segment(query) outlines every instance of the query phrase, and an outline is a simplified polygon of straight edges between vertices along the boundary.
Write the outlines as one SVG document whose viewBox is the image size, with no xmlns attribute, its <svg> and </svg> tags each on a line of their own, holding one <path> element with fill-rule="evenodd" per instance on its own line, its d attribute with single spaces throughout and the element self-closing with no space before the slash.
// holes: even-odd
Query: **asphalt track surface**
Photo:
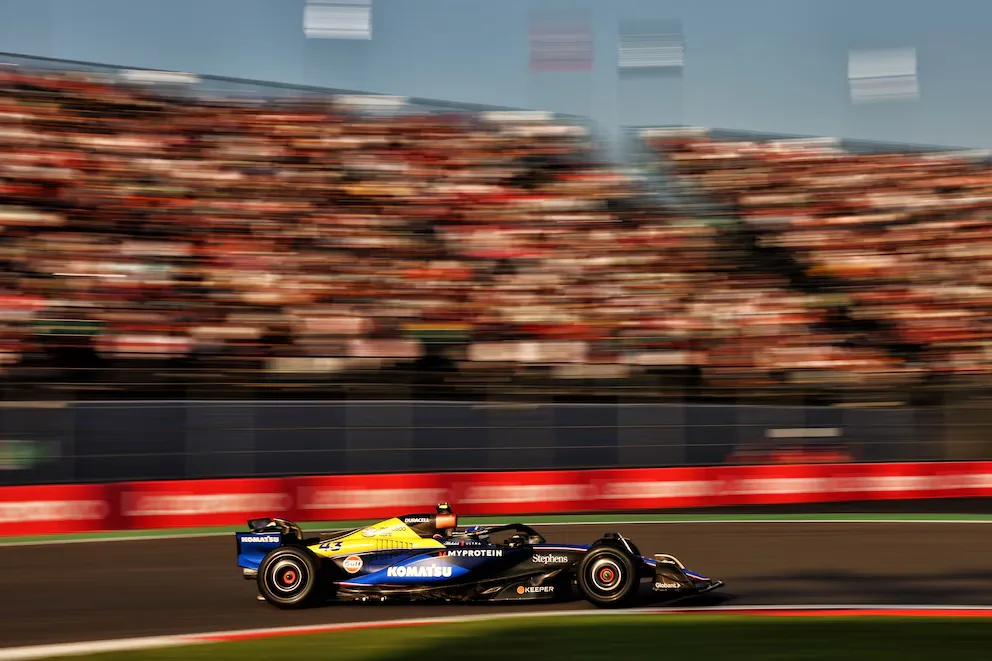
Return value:
<svg viewBox="0 0 992 661">
<path fill-rule="evenodd" d="M 282 611 L 255 600 L 255 582 L 244 580 L 235 565 L 234 536 L 0 548 L 0 647 L 140 636 L 391 619 L 530 610 L 592 609 L 586 601 L 535 605 L 440 605 L 338 604 L 301 611 Z M 722 523 L 553 526 L 542 530 L 550 542 L 587 543 L 614 527 L 635 541 L 646 556 L 659 551 L 676 554 L 692 569 L 726 581 L 728 587 L 703 602 L 742 605 L 876 604 L 881 605 L 992 605 L 992 524 L 858 522 L 854 523 Z"/>
</svg>

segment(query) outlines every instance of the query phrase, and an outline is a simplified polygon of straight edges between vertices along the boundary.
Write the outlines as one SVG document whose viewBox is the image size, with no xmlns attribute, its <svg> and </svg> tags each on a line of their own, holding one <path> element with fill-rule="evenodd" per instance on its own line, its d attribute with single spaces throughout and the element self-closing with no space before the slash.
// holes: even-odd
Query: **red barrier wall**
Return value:
<svg viewBox="0 0 992 661">
<path fill-rule="evenodd" d="M 62 485 L 54 486 L 0 487 L 0 520 L 9 525 L 0 529 L 0 535 L 20 535 L 87 532 L 118 529 L 120 523 L 113 506 L 111 494 L 113 487 L 105 485 Z"/>
<path fill-rule="evenodd" d="M 280 516 L 300 521 L 368 519 L 432 510 L 436 503 L 446 501 L 463 515 L 521 515 L 551 513 L 657 510 L 694 507 L 992 496 L 992 462 L 952 462 L 946 463 L 825 464 L 532 472 L 366 475 L 123 483 L 104 485 L 61 485 L 0 488 L 0 520 L 18 523 L 0 530 L 0 535 L 14 535 L 207 526 L 241 526 L 251 517 Z"/>
<path fill-rule="evenodd" d="M 123 529 L 135 529 L 218 526 L 242 523 L 262 512 L 261 516 L 271 513 L 286 512 L 295 516 L 296 512 L 290 479 L 245 479 L 147 482 L 130 482 L 117 485 L 114 506 Z"/>
</svg>

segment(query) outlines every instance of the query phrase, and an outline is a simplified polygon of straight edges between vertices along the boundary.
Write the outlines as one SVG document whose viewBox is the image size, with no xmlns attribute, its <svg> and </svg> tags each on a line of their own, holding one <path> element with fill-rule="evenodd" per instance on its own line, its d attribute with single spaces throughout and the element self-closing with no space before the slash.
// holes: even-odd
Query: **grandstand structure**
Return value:
<svg viewBox="0 0 992 661">
<path fill-rule="evenodd" d="M 212 77 L 196 77 L 0 54 L 0 143 L 11 156 L 0 166 L 0 236 L 4 317 L 0 331 L 0 382 L 8 399 L 165 397 L 238 398 L 294 397 L 767 402 L 932 402 L 952 392 L 984 390 L 992 364 L 985 270 L 986 196 L 992 177 L 987 153 L 679 128 L 631 129 L 630 163 L 608 163 L 589 120 L 573 116 Z"/>
</svg>

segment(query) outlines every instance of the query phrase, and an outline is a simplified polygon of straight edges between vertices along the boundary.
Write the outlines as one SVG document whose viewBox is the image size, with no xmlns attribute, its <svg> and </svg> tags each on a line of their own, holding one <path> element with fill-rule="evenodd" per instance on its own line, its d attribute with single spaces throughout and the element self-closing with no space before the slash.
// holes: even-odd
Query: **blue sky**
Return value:
<svg viewBox="0 0 992 661">
<path fill-rule="evenodd" d="M 578 113 L 593 116 L 599 125 L 684 123 L 719 127 L 898 141 L 992 147 L 992 124 L 986 120 L 992 101 L 992 81 L 987 74 L 992 60 L 992 3 L 975 0 L 950 0 L 939 3 L 914 0 L 558 0 L 373 0 L 373 38 L 370 42 L 305 39 L 302 26 L 304 0 L 0 0 L 0 51 L 365 90 Z M 665 18 L 682 20 L 686 42 L 686 63 L 683 79 L 618 79 L 615 64 L 617 24 L 621 19 Z M 919 100 L 863 106 L 850 104 L 847 86 L 847 56 L 849 49 L 916 48 L 921 95 Z M 528 23 L 534 12 L 589 20 L 594 30 L 597 66 L 590 72 L 538 73 L 528 70 Z"/>
</svg>

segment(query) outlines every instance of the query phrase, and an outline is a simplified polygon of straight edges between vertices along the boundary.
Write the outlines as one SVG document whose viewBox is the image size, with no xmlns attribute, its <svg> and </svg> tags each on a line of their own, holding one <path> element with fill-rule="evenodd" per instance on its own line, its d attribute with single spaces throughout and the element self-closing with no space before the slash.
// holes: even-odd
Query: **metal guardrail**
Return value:
<svg viewBox="0 0 992 661">
<path fill-rule="evenodd" d="M 799 376 L 777 382 L 759 379 L 747 372 L 706 379 L 690 367 L 651 368 L 623 375 L 594 370 L 584 375 L 580 365 L 536 365 L 514 364 L 484 367 L 478 363 L 439 371 L 413 363 L 388 369 L 296 373 L 276 372 L 248 365 L 262 361 L 201 361 L 201 368 L 147 362 L 128 367 L 65 368 L 61 367 L 12 367 L 0 374 L 0 402 L 12 405 L 25 401 L 80 401 L 156 399 L 287 400 L 411 399 L 473 401 L 505 400 L 527 403 L 570 402 L 620 402 L 800 405 L 942 405 L 992 393 L 992 377 L 979 375 L 954 379 L 924 378 L 870 384 L 826 379 L 819 381 Z"/>
</svg>

